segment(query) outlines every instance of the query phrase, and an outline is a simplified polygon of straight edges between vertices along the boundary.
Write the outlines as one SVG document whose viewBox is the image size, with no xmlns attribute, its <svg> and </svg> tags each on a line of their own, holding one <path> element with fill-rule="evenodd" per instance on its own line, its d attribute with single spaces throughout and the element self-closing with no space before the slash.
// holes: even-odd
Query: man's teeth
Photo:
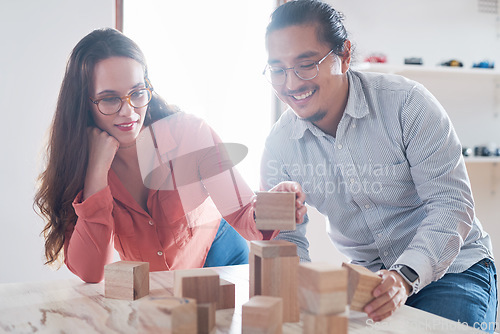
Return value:
<svg viewBox="0 0 500 334">
<path fill-rule="evenodd" d="M 313 93 L 313 91 L 310 91 L 306 93 L 301 95 L 295 96 L 296 95 L 292 96 L 297 100 L 302 100 L 312 95 Z"/>
</svg>

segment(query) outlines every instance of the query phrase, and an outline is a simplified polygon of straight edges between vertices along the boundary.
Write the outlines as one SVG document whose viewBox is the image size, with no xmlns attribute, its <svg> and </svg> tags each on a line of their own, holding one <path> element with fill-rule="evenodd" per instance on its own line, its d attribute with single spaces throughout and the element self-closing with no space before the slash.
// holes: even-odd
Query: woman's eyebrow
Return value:
<svg viewBox="0 0 500 334">
<path fill-rule="evenodd" d="M 112 90 L 105 90 L 96 94 L 96 97 L 104 95 L 108 95 L 115 94 L 113 95 L 118 95 L 120 94 L 116 91 Z M 145 84 L 144 82 L 140 82 L 136 84 L 128 91 L 131 91 L 141 86 L 144 86 L 145 88 Z"/>
</svg>

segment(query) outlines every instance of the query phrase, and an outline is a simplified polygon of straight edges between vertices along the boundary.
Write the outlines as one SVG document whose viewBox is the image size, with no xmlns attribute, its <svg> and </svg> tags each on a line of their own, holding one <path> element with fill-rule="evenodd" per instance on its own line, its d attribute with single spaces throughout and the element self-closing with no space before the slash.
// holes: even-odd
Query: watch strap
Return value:
<svg viewBox="0 0 500 334">
<path fill-rule="evenodd" d="M 398 272 L 399 275 L 409 284 L 412 289 L 410 292 L 409 296 L 413 295 L 414 294 L 418 291 L 418 287 L 420 282 L 420 279 L 417 274 L 417 278 L 412 282 L 401 270 L 404 266 L 405 267 L 416 273 L 414 270 L 407 266 L 403 265 L 399 264 L 401 265 L 395 265 L 390 268 L 390 270 Z"/>
</svg>

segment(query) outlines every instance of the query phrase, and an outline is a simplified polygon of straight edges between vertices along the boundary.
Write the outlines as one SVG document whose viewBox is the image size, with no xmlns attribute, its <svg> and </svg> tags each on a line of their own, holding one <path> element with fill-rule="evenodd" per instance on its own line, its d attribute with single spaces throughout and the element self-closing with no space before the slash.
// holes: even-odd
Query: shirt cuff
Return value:
<svg viewBox="0 0 500 334">
<path fill-rule="evenodd" d="M 389 270 L 394 269 L 398 266 L 406 265 L 414 270 L 417 274 L 419 276 L 417 284 L 411 294 L 416 294 L 423 288 L 429 284 L 433 281 L 433 268 L 429 258 L 423 254 L 417 251 L 413 250 L 406 250 L 391 267 Z"/>
<path fill-rule="evenodd" d="M 86 200 L 83 200 L 83 190 L 80 191 L 75 198 L 72 204 L 74 209 L 77 216 L 82 219 L 87 220 L 97 217 L 101 217 L 105 213 L 110 213 L 113 208 L 113 199 L 109 185 L 101 190 L 87 198 Z"/>
</svg>

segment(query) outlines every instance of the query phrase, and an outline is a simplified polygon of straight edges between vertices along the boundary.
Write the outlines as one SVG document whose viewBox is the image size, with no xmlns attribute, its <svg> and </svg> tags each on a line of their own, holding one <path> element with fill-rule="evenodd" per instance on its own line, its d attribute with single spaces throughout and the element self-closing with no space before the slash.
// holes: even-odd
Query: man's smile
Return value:
<svg viewBox="0 0 500 334">
<path fill-rule="evenodd" d="M 296 100 L 303 100 L 307 98 L 316 92 L 316 90 L 314 89 L 300 95 L 290 95 Z"/>
</svg>

